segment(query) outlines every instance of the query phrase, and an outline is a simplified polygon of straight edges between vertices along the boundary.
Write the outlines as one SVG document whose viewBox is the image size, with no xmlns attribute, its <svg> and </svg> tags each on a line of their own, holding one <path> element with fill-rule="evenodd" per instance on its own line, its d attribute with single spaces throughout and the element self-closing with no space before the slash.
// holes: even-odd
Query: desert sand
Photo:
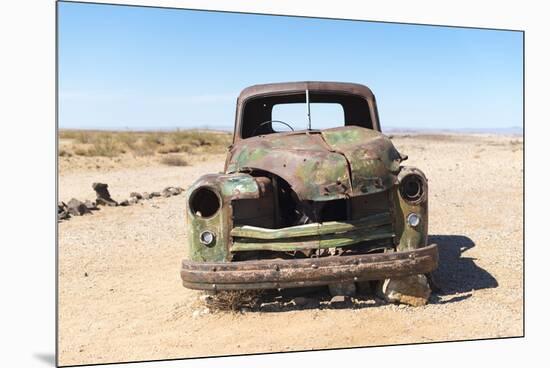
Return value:
<svg viewBox="0 0 550 368">
<path fill-rule="evenodd" d="M 419 166 L 429 178 L 430 222 L 430 242 L 440 244 L 440 265 L 435 275 L 442 290 L 433 294 L 427 306 L 417 308 L 388 304 L 374 298 L 364 298 L 344 308 L 320 307 L 290 307 L 274 312 L 260 311 L 195 313 L 205 309 L 199 300 L 200 292 L 182 288 L 179 272 L 180 260 L 186 256 L 185 197 L 156 198 L 128 207 L 103 208 L 90 215 L 72 218 L 59 224 L 58 258 L 59 264 L 59 364 L 66 365 L 256 353 L 519 336 L 523 333 L 523 138 L 511 136 L 470 135 L 409 135 L 394 136 L 395 147 L 410 157 L 406 164 Z M 124 199 L 133 191 L 159 191 L 168 186 L 187 187 L 202 174 L 223 171 L 224 154 L 196 156 L 188 166 L 174 167 L 162 166 L 153 159 L 115 159 L 86 157 L 82 159 L 60 157 L 59 200 L 94 199 L 93 182 L 106 182 L 114 199 Z"/>
</svg>

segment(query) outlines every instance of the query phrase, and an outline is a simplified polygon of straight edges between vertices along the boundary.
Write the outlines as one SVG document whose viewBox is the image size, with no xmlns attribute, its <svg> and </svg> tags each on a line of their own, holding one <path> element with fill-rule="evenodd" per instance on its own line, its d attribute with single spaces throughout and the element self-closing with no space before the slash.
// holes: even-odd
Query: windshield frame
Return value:
<svg viewBox="0 0 550 368">
<path fill-rule="evenodd" d="M 307 104 L 306 95 L 306 90 L 296 90 L 298 91 L 279 93 L 271 93 L 252 96 L 241 102 L 240 106 L 237 110 L 235 137 L 239 139 L 244 139 L 259 135 L 270 134 L 274 132 L 265 130 L 258 133 L 252 132 L 263 122 L 272 120 L 273 107 L 277 105 L 300 103 Z M 309 91 L 310 99 L 310 104 L 323 103 L 331 103 L 338 104 L 342 107 L 344 114 L 344 126 L 354 125 L 364 127 L 370 129 L 379 130 L 377 117 L 374 104 L 362 95 L 340 91 Z M 303 119 L 307 119 L 305 110 Z"/>
</svg>

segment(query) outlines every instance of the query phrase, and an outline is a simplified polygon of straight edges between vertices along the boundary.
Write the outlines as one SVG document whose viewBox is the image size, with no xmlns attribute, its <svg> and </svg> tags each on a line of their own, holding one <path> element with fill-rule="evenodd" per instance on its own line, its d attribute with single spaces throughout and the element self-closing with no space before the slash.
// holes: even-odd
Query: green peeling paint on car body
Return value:
<svg viewBox="0 0 550 368">
<path fill-rule="evenodd" d="M 334 277 L 333 283 L 342 275 L 349 277 L 356 272 L 385 272 L 389 275 L 405 275 L 432 270 L 438 265 L 437 247 L 433 245 L 426 250 L 428 235 L 428 186 L 426 176 L 419 169 L 401 164 L 408 157 L 399 153 L 388 136 L 381 133 L 374 96 L 367 87 L 356 84 L 329 82 L 297 82 L 254 86 L 244 90 L 238 98 L 234 140 L 229 148 L 223 173 L 203 175 L 187 191 L 187 216 L 189 260 L 184 260 L 181 273 L 185 285 L 193 288 L 214 290 L 218 289 L 253 288 L 278 287 L 277 274 L 279 265 L 272 270 L 269 259 L 261 258 L 271 254 L 284 255 L 284 267 L 289 270 L 283 285 L 317 285 Z M 265 131 L 254 134 L 265 122 L 263 117 L 253 120 L 257 127 L 247 127 L 244 110 L 250 105 L 259 117 L 269 114 L 277 98 L 284 103 L 299 102 L 300 94 L 309 89 L 313 101 L 333 101 L 343 104 L 346 118 L 344 126 L 329 129 L 282 132 Z M 315 267 L 304 269 L 310 263 L 297 261 L 292 254 L 304 257 L 329 257 L 336 266 L 334 274 L 325 268 L 316 279 Z M 205 245 L 200 237 L 205 230 L 214 233 L 214 241 Z M 332 255 L 334 249 L 344 252 L 351 251 L 353 255 L 344 256 Z M 382 255 L 364 258 L 368 252 L 382 250 Z M 226 264 L 235 264 L 231 271 L 217 272 Z M 355 279 L 371 279 L 372 275 L 358 274 Z M 364 116 L 363 122 L 349 121 L 355 116 Z M 407 222 L 411 213 L 418 222 Z M 407 254 L 407 259 L 393 254 Z M 357 263 L 348 260 L 357 256 Z"/>
</svg>

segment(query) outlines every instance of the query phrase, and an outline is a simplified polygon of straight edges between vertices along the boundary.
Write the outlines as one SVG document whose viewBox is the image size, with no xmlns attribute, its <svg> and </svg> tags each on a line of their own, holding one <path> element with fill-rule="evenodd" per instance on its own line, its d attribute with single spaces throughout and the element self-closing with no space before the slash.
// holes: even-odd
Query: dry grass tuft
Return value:
<svg viewBox="0 0 550 368">
<path fill-rule="evenodd" d="M 92 156 L 115 157 L 125 153 L 129 153 L 138 156 L 148 156 L 158 154 L 180 153 L 197 154 L 223 153 L 231 142 L 231 134 L 226 132 L 198 131 L 145 132 L 74 130 L 60 130 L 58 138 L 70 141 L 64 146 L 63 155 L 72 154 L 80 156 Z"/>
<path fill-rule="evenodd" d="M 69 151 L 62 149 L 60 149 L 58 155 L 61 157 L 72 157 L 72 153 L 69 152 Z"/>
<path fill-rule="evenodd" d="M 208 307 L 215 311 L 232 311 L 234 312 L 239 311 L 243 308 L 255 308 L 260 304 L 262 291 L 260 290 L 228 290 L 226 291 L 220 291 L 206 299 Z"/>
<path fill-rule="evenodd" d="M 161 163 L 170 166 L 188 166 L 188 163 L 183 157 L 179 156 L 174 156 L 170 155 L 172 156 L 166 156 L 161 159 Z"/>
</svg>

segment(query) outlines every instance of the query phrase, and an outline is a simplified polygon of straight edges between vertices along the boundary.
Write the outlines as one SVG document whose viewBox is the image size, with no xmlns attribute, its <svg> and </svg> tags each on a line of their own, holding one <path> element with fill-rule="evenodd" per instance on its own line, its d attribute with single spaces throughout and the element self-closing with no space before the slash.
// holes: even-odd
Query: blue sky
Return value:
<svg viewBox="0 0 550 368">
<path fill-rule="evenodd" d="M 288 17 L 72 3 L 59 3 L 59 127 L 65 128 L 135 129 L 213 127 L 233 127 L 236 97 L 243 88 L 253 84 L 288 81 L 317 80 L 354 82 L 368 85 L 376 95 L 382 127 L 437 129 L 497 129 L 522 126 L 523 44 L 521 33 L 515 32 Z"/>
</svg>

